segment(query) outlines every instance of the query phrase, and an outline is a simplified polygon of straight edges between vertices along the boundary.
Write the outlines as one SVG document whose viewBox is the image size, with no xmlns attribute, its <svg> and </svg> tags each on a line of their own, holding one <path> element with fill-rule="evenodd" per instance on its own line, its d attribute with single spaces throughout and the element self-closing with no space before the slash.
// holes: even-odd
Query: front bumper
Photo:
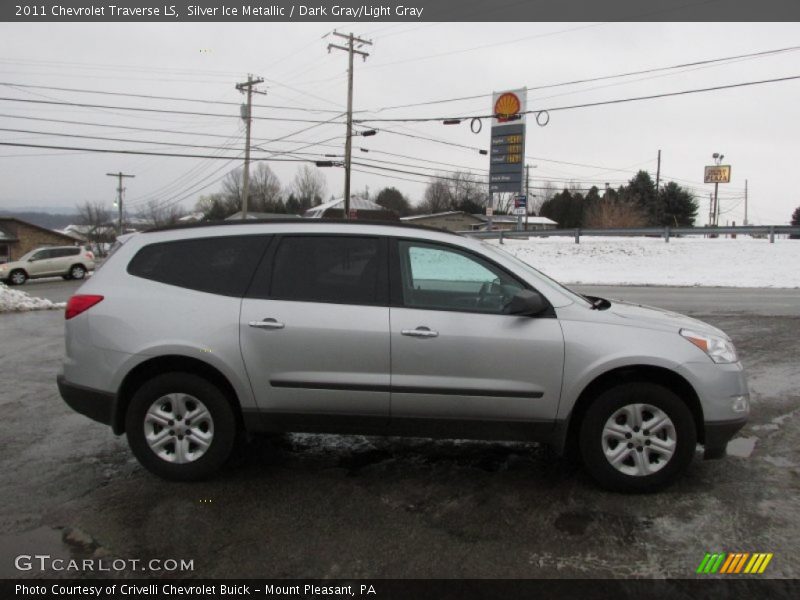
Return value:
<svg viewBox="0 0 800 600">
<path fill-rule="evenodd" d="M 704 460 L 723 458 L 726 454 L 726 448 L 728 443 L 733 437 L 747 422 L 747 416 L 736 420 L 713 422 L 708 422 L 704 424 L 705 433 L 704 446 Z"/>
<path fill-rule="evenodd" d="M 60 394 L 66 403 L 75 411 L 103 424 L 113 425 L 117 401 L 116 394 L 101 391 L 70 383 L 65 379 L 64 375 L 58 375 L 57 382 Z"/>
</svg>

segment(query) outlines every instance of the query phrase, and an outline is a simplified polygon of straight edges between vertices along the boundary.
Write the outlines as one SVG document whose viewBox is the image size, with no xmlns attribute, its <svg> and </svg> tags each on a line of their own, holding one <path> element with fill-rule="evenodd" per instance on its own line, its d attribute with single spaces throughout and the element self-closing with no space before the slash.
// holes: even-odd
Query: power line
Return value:
<svg viewBox="0 0 800 600">
<path fill-rule="evenodd" d="M 126 126 L 114 124 L 46 118 L 23 115 L 0 114 L 0 117 L 15 119 L 19 119 L 68 124 L 119 129 L 137 131 L 142 131 L 160 133 L 171 133 L 181 135 L 212 137 L 230 139 L 229 135 L 210 133 L 204 133 L 193 131 L 165 129 L 161 128 L 149 128 L 133 126 Z M 262 143 L 272 143 L 281 139 L 257 138 L 253 138 L 252 141 Z M 309 142 L 296 140 L 292 141 L 287 140 L 287 143 L 293 143 L 304 144 Z"/>
<path fill-rule="evenodd" d="M 231 160 L 235 157 L 201 155 L 197 154 L 182 154 L 132 150 L 106 149 L 49 145 L 29 144 L 6 142 L 0 142 L 0 146 L 26 147 L 72 151 L 117 154 L 155 156 L 189 158 L 196 158 L 219 159 Z M 310 159 L 292 159 L 270 158 L 255 158 L 254 161 L 281 162 L 315 162 Z"/>
<path fill-rule="evenodd" d="M 568 81 L 557 83 L 526 87 L 527 92 L 581 84 L 651 73 L 731 61 L 739 59 L 760 57 L 800 50 L 800 46 L 791 46 L 782 48 L 724 57 L 695 61 L 662 67 L 657 67 L 640 70 Z M 376 113 L 388 110 L 424 106 L 454 102 L 487 98 L 492 96 L 492 92 L 466 96 L 384 107 L 369 112 Z"/>
<path fill-rule="evenodd" d="M 164 96 L 123 92 L 114 92 L 102 90 L 94 90 L 88 89 L 13 83 L 0 81 L 0 85 L 15 88 L 40 89 L 71 92 L 137 98 L 189 102 L 217 105 L 240 106 L 239 102 L 168 96 Z M 261 108 L 310 112 L 323 112 L 327 113 L 342 112 L 329 109 L 279 105 L 259 104 L 253 104 L 253 108 Z"/>
<path fill-rule="evenodd" d="M 535 109 L 524 111 L 518 114 L 536 114 L 575 109 L 655 99 L 744 87 L 795 80 L 800 79 L 800 74 L 785 77 L 744 82 L 672 92 L 602 101 L 573 105 Z M 451 120 L 489 119 L 498 116 L 495 114 L 481 114 L 477 115 L 432 117 L 374 118 L 354 120 L 358 124 L 389 122 L 429 122 Z"/>
<path fill-rule="evenodd" d="M 41 100 L 0 97 L 0 101 L 8 101 L 39 104 L 46 104 L 87 108 L 122 110 L 153 113 L 176 114 L 195 116 L 234 118 L 239 119 L 240 115 L 219 113 L 207 113 L 203 112 L 160 109 L 137 107 L 131 107 L 78 103 L 49 100 Z M 325 121 L 279 117 L 272 117 L 254 116 L 251 118 L 259 120 L 290 122 L 315 123 L 319 124 L 328 123 L 331 121 Z"/>
</svg>

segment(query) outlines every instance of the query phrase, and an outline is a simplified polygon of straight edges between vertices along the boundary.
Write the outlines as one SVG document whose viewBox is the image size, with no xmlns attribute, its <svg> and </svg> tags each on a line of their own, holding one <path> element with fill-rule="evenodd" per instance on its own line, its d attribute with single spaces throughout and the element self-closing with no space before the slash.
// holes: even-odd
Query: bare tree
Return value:
<svg viewBox="0 0 800 600">
<path fill-rule="evenodd" d="M 553 198 L 559 191 L 558 187 L 549 181 L 543 182 L 540 190 L 537 190 L 537 194 L 533 194 L 533 199 L 529 198 L 529 204 L 533 210 L 533 214 L 538 215 L 543 204 Z"/>
<path fill-rule="evenodd" d="M 636 203 L 613 198 L 607 196 L 592 203 L 585 212 L 583 225 L 588 228 L 623 228 L 642 227 L 647 224 L 647 217 L 645 213 Z"/>
<path fill-rule="evenodd" d="M 423 214 L 430 214 L 442 212 L 449 210 L 451 202 L 451 196 L 449 187 L 446 181 L 439 179 L 432 179 L 425 191 L 423 200 L 419 206 L 419 212 Z"/>
<path fill-rule="evenodd" d="M 281 184 L 279 179 L 272 170 L 266 163 L 262 162 L 256 166 L 251 175 L 249 184 L 248 201 L 248 208 L 257 212 L 283 212 L 283 201 L 281 197 Z"/>
<path fill-rule="evenodd" d="M 156 200 L 150 200 L 139 211 L 137 216 L 145 222 L 149 227 L 161 227 L 175 225 L 181 217 L 186 213 L 181 207 L 174 204 L 170 205 L 165 205 Z"/>
<path fill-rule="evenodd" d="M 111 243 L 115 238 L 115 233 L 111 222 L 110 213 L 101 202 L 87 202 L 77 205 L 78 223 L 84 227 L 86 240 L 93 248 L 96 255 L 103 255 L 103 244 Z"/>
<path fill-rule="evenodd" d="M 468 212 L 475 212 L 486 204 L 488 196 L 485 190 L 486 186 L 483 182 L 479 181 L 476 175 L 468 171 L 457 171 L 432 177 L 425 191 L 424 197 L 418 208 L 420 212 L 436 213 L 451 210 L 464 210 Z"/>
<path fill-rule="evenodd" d="M 299 201 L 302 210 L 321 204 L 322 199 L 326 192 L 326 180 L 322 173 L 315 167 L 305 164 L 298 169 L 293 184 L 293 191 Z"/>
</svg>

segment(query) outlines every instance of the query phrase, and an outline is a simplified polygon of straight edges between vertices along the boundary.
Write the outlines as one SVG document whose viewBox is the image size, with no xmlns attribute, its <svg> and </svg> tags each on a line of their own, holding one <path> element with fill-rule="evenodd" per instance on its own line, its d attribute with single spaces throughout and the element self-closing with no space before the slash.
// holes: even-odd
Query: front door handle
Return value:
<svg viewBox="0 0 800 600">
<path fill-rule="evenodd" d="M 405 329 L 401 330 L 401 334 L 405 336 L 425 338 L 431 338 L 438 337 L 438 332 L 422 326 L 415 329 Z"/>
<path fill-rule="evenodd" d="M 261 321 L 250 321 L 249 324 L 250 327 L 262 329 L 282 329 L 285 327 L 284 323 L 279 322 L 273 318 L 267 318 Z"/>
</svg>

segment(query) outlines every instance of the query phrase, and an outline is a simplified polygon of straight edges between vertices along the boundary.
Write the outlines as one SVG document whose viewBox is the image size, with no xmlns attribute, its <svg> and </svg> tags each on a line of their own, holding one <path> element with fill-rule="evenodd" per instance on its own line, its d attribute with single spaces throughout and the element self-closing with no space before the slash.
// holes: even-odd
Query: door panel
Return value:
<svg viewBox="0 0 800 600">
<path fill-rule="evenodd" d="M 392 418 L 462 419 L 506 421 L 554 421 L 560 395 L 564 356 L 563 334 L 558 319 L 514 316 L 505 313 L 511 298 L 527 285 L 486 258 L 451 245 L 401 239 L 394 245 L 392 281 L 401 294 L 394 296 L 394 303 L 402 306 L 391 308 L 392 395 L 391 408 Z"/>
<path fill-rule="evenodd" d="M 559 400 L 563 367 L 564 347 L 562 331 L 557 319 L 397 308 L 391 310 L 392 389 L 391 412 L 393 418 L 423 417 L 428 418 L 514 420 L 554 420 Z M 436 337 L 419 337 L 402 334 L 422 327 L 436 333 Z"/>
<path fill-rule="evenodd" d="M 388 307 L 357 306 L 245 298 L 242 304 L 240 334 L 242 354 L 260 411 L 291 413 L 344 414 L 388 417 L 390 400 L 389 311 Z M 269 323 L 266 327 L 256 324 Z"/>
<path fill-rule="evenodd" d="M 280 235 L 262 262 L 242 306 L 240 328 L 240 340 L 244 361 L 261 412 L 303 415 L 343 415 L 368 417 L 385 425 L 389 418 L 390 357 L 388 291 L 388 257 L 386 240 L 375 236 L 321 235 Z"/>
</svg>

